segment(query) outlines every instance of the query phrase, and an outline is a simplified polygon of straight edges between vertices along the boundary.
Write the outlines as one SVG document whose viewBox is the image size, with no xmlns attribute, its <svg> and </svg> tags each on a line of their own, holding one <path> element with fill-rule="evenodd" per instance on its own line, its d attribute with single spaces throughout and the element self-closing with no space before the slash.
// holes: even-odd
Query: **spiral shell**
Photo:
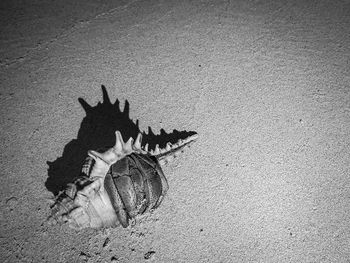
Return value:
<svg viewBox="0 0 350 263">
<path fill-rule="evenodd" d="M 197 138 L 197 134 L 184 140 L 180 140 L 174 145 L 168 143 L 165 149 L 160 149 L 157 145 L 155 151 L 149 151 L 141 148 L 141 134 L 138 135 L 134 143 L 132 137 L 125 143 L 119 131 L 116 131 L 116 142 L 114 146 L 101 153 L 96 151 L 89 151 L 82 168 L 81 175 L 60 194 L 52 208 L 51 222 L 60 222 L 67 223 L 73 229 L 114 227 L 120 225 L 126 227 L 130 224 L 130 220 L 134 220 L 137 216 L 146 212 L 157 208 L 161 203 L 168 189 L 168 184 L 160 165 L 165 163 Z"/>
</svg>

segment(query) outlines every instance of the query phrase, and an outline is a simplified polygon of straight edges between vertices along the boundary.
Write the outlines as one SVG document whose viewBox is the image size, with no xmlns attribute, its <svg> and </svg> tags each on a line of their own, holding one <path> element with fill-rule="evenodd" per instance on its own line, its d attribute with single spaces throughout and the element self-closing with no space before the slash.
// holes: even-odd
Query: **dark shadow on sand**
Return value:
<svg viewBox="0 0 350 263">
<path fill-rule="evenodd" d="M 70 141 L 64 148 L 62 156 L 53 161 L 47 161 L 48 167 L 48 178 L 45 184 L 46 188 L 55 195 L 65 188 L 67 184 L 73 181 L 80 173 L 82 164 L 87 155 L 87 150 L 95 150 L 114 145 L 115 141 L 115 131 L 119 129 L 125 141 L 131 137 L 135 138 L 140 131 L 138 121 L 135 122 L 129 118 L 129 111 L 130 105 L 126 99 L 124 110 L 120 110 L 118 99 L 112 104 L 105 87 L 102 85 L 103 99 L 103 103 L 99 102 L 96 106 L 90 106 L 84 99 L 79 98 L 80 103 L 86 112 L 86 116 L 82 121 L 77 138 Z M 148 129 L 148 133 L 142 132 L 143 136 L 142 146 L 149 143 L 149 150 L 154 149 L 157 143 L 162 149 L 169 142 L 174 143 L 189 136 L 196 134 L 195 132 L 180 131 L 174 130 L 170 133 L 166 133 L 162 128 L 159 135 L 154 134 L 150 126 Z"/>
</svg>

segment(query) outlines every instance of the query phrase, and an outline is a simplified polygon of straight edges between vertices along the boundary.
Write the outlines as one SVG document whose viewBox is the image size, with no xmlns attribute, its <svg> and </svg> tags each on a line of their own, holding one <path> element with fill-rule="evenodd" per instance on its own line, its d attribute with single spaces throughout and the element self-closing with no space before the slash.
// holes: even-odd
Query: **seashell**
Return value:
<svg viewBox="0 0 350 263">
<path fill-rule="evenodd" d="M 160 149 L 158 144 L 154 151 L 148 151 L 148 145 L 143 148 L 141 147 L 142 135 L 139 133 L 134 143 L 133 138 L 124 143 L 120 131 L 115 131 L 116 141 L 114 146 L 106 150 L 98 151 L 89 151 L 88 156 L 85 160 L 79 177 L 72 183 L 67 185 L 67 188 L 63 192 L 59 194 L 52 208 L 51 212 L 50 222 L 68 223 L 69 227 L 76 229 L 114 227 L 121 225 L 126 228 L 137 216 L 156 209 L 161 203 L 168 190 L 168 185 L 167 180 L 160 166 L 165 164 L 172 159 L 187 146 L 197 139 L 198 135 L 196 134 L 174 144 L 167 143 L 165 149 Z"/>
</svg>

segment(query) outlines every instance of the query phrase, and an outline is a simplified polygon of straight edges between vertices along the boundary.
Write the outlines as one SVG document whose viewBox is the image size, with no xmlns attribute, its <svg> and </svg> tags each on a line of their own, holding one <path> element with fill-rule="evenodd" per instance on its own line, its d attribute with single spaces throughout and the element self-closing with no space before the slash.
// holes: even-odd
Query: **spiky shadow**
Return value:
<svg viewBox="0 0 350 263">
<path fill-rule="evenodd" d="M 92 149 L 94 150 L 108 146 L 112 146 L 115 142 L 115 131 L 118 130 L 122 133 L 123 139 L 126 140 L 131 137 L 135 138 L 140 131 L 138 121 L 135 122 L 129 118 L 129 111 L 130 105 L 126 99 L 124 110 L 120 110 L 118 99 L 112 104 L 105 87 L 102 85 L 103 99 L 103 103 L 99 102 L 96 106 L 90 106 L 84 99 L 80 98 L 78 100 L 86 112 L 86 116 L 82 121 L 77 138 L 70 141 L 64 148 L 63 155 L 52 162 L 46 161 L 49 166 L 48 171 L 48 178 L 45 184 L 46 188 L 55 195 L 65 188 L 67 184 L 71 182 L 80 172 L 82 164 L 87 155 L 87 151 Z M 154 149 L 156 144 L 163 148 L 167 142 L 174 143 L 179 140 L 195 134 L 195 132 L 179 131 L 175 130 L 171 133 L 167 133 L 162 129 L 158 135 L 154 134 L 150 126 L 148 128 L 148 133 L 142 132 L 143 136 L 143 140 L 142 145 L 149 144 L 149 149 Z"/>
</svg>

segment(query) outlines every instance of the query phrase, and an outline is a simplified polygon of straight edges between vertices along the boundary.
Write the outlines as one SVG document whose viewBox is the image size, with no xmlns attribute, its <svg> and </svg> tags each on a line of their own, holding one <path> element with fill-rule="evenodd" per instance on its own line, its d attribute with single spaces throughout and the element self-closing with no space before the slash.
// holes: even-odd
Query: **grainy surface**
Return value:
<svg viewBox="0 0 350 263">
<path fill-rule="evenodd" d="M 1 191 L 0 195 L 1 251 L 2 262 L 330 262 L 348 263 L 350 258 L 350 83 L 350 8 L 349 1 L 132 1 L 47 1 L 1 1 L 0 73 L 1 89 Z M 183 156 L 163 170 L 168 178 L 170 189 L 161 207 L 129 229 L 118 228 L 101 231 L 88 230 L 74 233 L 64 226 L 46 226 L 46 218 L 50 213 L 47 199 L 52 194 L 45 185 L 48 179 L 48 161 L 52 162 L 62 156 L 66 145 L 77 137 L 85 112 L 77 100 L 80 96 L 93 106 L 101 101 L 101 84 L 106 85 L 111 100 L 119 98 L 122 107 L 126 98 L 130 104 L 130 118 L 140 120 L 140 130 L 146 130 L 149 125 L 154 131 L 195 130 L 201 137 Z"/>
</svg>

